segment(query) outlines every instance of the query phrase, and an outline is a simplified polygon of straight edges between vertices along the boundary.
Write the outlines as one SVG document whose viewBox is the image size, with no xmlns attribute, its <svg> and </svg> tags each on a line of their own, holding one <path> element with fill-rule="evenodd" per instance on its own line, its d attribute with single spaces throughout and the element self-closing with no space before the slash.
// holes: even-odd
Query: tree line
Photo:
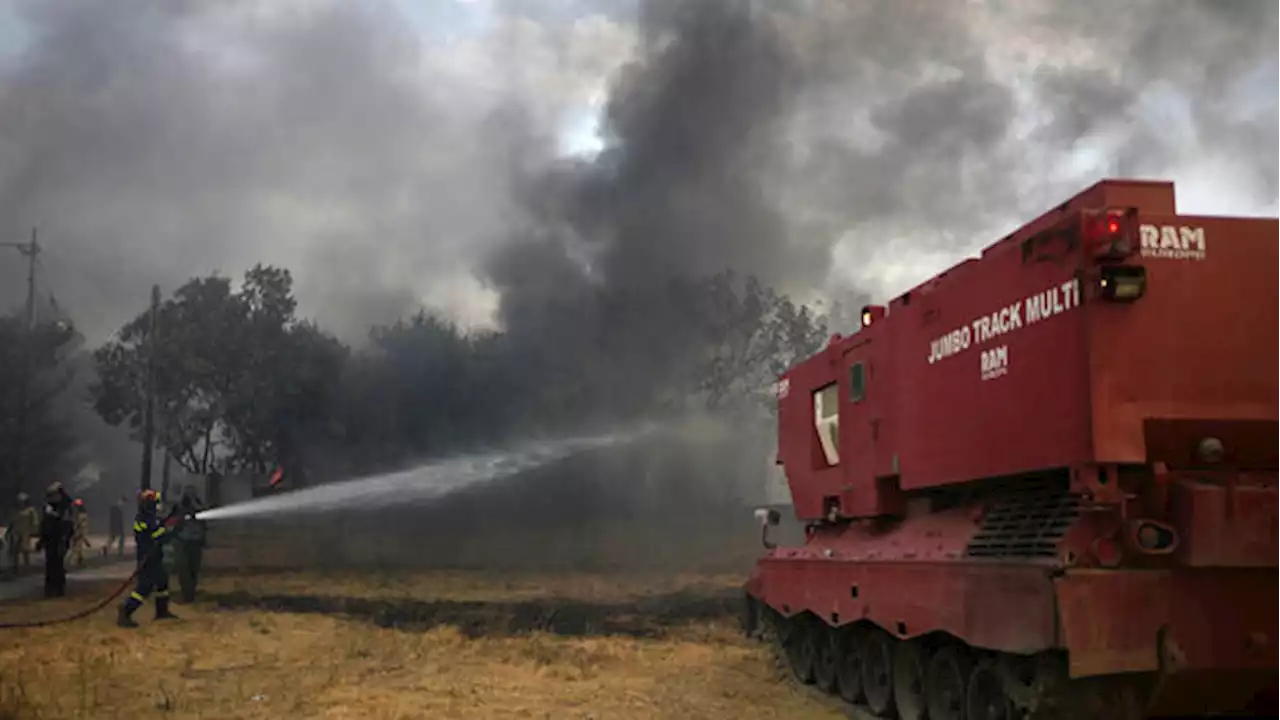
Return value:
<svg viewBox="0 0 1280 720">
<path fill-rule="evenodd" d="M 266 473 L 279 464 L 300 484 L 395 467 L 422 458 L 496 445 L 513 438 L 573 431 L 610 422 L 690 410 L 730 416 L 744 423 L 767 418 L 772 409 L 772 381 L 787 365 L 817 349 L 826 337 L 825 319 L 754 280 L 725 272 L 711 277 L 675 280 L 653 289 L 586 288 L 584 296 L 508 315 L 503 330 L 467 331 L 429 311 L 370 329 L 366 345 L 352 348 L 298 314 L 289 270 L 258 264 L 237 283 L 218 274 L 194 278 L 161 299 L 154 314 L 145 307 L 97 350 L 68 355 L 70 323 L 51 323 L 28 335 L 16 317 L 0 321 L 0 403 L 5 418 L 0 459 L 11 478 L 18 474 L 15 383 L 25 342 L 32 346 L 33 389 L 27 411 L 25 474 L 31 478 L 58 466 L 75 445 L 71 429 L 52 401 L 69 390 L 111 426 L 122 427 L 140 441 L 149 383 L 154 395 L 155 448 L 191 474 Z"/>
<path fill-rule="evenodd" d="M 78 457 L 74 428 L 69 418 L 76 389 L 84 390 L 75 383 L 86 359 L 81 349 L 83 340 L 66 317 L 53 313 L 42 313 L 35 324 L 29 323 L 27 311 L 0 315 L 0 479 L 7 496 L 19 489 L 31 490 L 30 485 L 18 487 L 18 479 L 26 476 L 51 478 L 84 456 Z"/>
</svg>

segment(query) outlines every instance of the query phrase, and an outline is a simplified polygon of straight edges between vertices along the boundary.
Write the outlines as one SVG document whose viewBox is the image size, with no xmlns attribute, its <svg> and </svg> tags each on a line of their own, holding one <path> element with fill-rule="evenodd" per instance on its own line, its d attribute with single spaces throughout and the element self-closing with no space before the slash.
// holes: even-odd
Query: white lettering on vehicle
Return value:
<svg viewBox="0 0 1280 720">
<path fill-rule="evenodd" d="M 1008 373 L 1008 348 L 1005 344 L 998 347 L 981 351 L 981 377 L 983 381 L 995 379 Z"/>
<path fill-rule="evenodd" d="M 979 345 L 1025 327 L 1045 320 L 1078 307 L 1081 303 L 1080 285 L 1078 279 L 1072 279 L 986 314 L 931 341 L 927 362 L 932 364 L 960 353 L 975 345 Z M 1006 369 L 1000 369 L 999 374 L 1003 375 Z M 1003 359 L 1007 363 L 1007 349 Z"/>
<path fill-rule="evenodd" d="M 1204 229 L 1200 227 L 1143 224 L 1139 226 L 1140 244 L 1140 252 L 1143 257 L 1182 260 L 1204 260 L 1206 255 L 1206 242 Z"/>
</svg>

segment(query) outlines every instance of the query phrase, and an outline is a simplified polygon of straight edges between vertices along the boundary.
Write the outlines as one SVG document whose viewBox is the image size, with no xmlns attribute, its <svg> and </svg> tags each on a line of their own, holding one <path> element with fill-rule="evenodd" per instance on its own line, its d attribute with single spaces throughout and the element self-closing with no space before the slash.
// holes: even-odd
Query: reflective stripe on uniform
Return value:
<svg viewBox="0 0 1280 720">
<path fill-rule="evenodd" d="M 169 597 L 169 590 L 165 589 L 166 590 L 160 590 L 155 593 L 155 598 L 165 598 Z"/>
<path fill-rule="evenodd" d="M 141 532 L 146 530 L 147 528 L 146 524 L 141 521 L 134 521 L 133 528 L 135 532 Z"/>
<path fill-rule="evenodd" d="M 145 601 L 145 597 L 138 592 L 134 591 L 135 592 L 131 592 L 130 597 L 140 602 Z"/>
<path fill-rule="evenodd" d="M 151 533 L 151 538 L 157 538 L 161 535 L 165 533 L 166 529 L 164 527 L 160 527 Z"/>
</svg>

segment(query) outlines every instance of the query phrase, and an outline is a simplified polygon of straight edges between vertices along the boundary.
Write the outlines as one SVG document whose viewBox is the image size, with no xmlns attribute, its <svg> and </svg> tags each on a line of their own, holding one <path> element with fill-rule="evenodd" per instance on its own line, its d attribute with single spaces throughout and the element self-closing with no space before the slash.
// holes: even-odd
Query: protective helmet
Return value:
<svg viewBox="0 0 1280 720">
<path fill-rule="evenodd" d="M 159 502 L 160 498 L 160 494 L 158 491 L 151 489 L 145 489 L 139 492 L 138 499 L 140 503 L 144 503 Z"/>
<path fill-rule="evenodd" d="M 79 498 L 75 498 L 73 502 L 73 506 L 78 507 L 83 507 L 84 503 L 83 499 Z"/>
</svg>

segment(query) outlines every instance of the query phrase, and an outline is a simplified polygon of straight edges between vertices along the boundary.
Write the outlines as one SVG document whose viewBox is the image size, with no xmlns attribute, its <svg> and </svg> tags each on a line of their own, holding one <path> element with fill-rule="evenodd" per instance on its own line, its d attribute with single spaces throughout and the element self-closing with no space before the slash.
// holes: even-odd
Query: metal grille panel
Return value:
<svg viewBox="0 0 1280 720">
<path fill-rule="evenodd" d="M 1079 496 L 1066 492 L 1040 492 L 1016 495 L 996 501 L 984 515 L 980 529 L 967 546 L 966 555 L 970 557 L 1005 558 L 1040 558 L 1053 557 L 1056 553 L 1057 545 L 1080 514 L 1081 500 Z"/>
</svg>

